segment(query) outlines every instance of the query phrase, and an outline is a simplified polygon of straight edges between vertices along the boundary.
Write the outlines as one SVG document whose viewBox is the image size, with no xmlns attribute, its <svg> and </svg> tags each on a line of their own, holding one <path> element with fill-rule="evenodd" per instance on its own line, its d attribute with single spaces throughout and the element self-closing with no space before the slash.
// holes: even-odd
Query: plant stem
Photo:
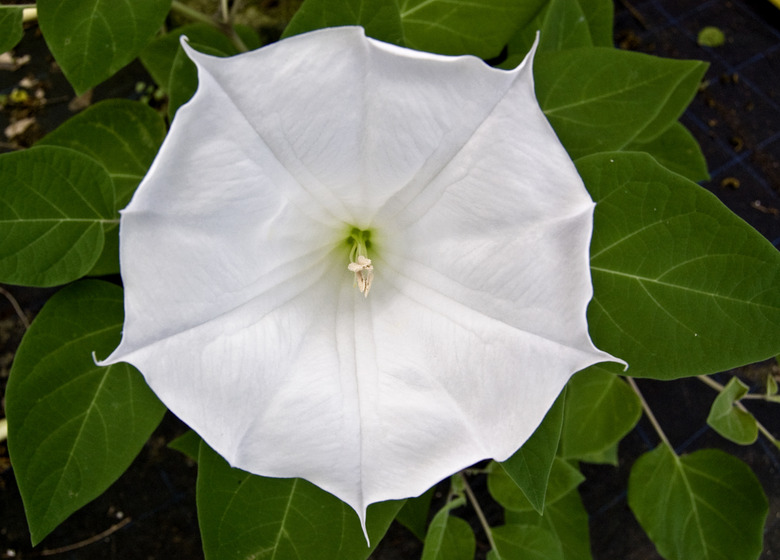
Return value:
<svg viewBox="0 0 780 560">
<path fill-rule="evenodd" d="M 459 475 L 463 483 L 466 494 L 474 509 L 486 535 L 488 541 L 492 550 L 496 550 L 496 546 L 491 529 L 475 495 L 468 482 L 466 477 L 462 471 Z"/>
<path fill-rule="evenodd" d="M 673 448 L 654 415 L 635 382 L 632 377 L 626 377 L 626 380 L 635 392 L 640 400 L 642 407 L 644 411 L 663 443 L 672 450 L 675 448 Z"/>
<path fill-rule="evenodd" d="M 0 286 L 0 292 L 10 303 L 14 309 L 17 315 L 23 324 L 26 330 L 30 328 L 30 322 L 26 315 L 22 309 L 18 302 L 13 295 L 4 288 Z"/>
<path fill-rule="evenodd" d="M 171 9 L 189 18 L 199 22 L 205 23 L 222 31 L 222 27 L 212 18 L 188 6 L 179 0 L 173 0 L 172 2 Z"/>
<path fill-rule="evenodd" d="M 227 19 L 223 24 L 213 18 L 191 8 L 179 0 L 173 0 L 171 7 L 172 11 L 176 11 L 186 17 L 206 24 L 218 30 L 226 35 L 231 41 L 239 52 L 246 52 L 249 50 L 246 45 L 238 35 L 233 27 Z"/>
<path fill-rule="evenodd" d="M 719 392 L 723 392 L 724 386 L 720 384 L 716 381 L 708 376 L 702 375 L 698 375 L 697 378 L 702 382 L 708 385 Z"/>
<path fill-rule="evenodd" d="M 733 403 L 737 408 L 753 417 L 756 422 L 758 430 L 774 444 L 777 445 L 778 441 L 768 430 L 765 426 L 758 421 L 745 407 L 739 400 L 738 400 Z M 725 390 L 725 387 L 713 379 L 707 376 L 700 375 L 696 377 L 704 383 L 721 393 Z M 746 395 L 744 398 L 750 395 Z"/>
<path fill-rule="evenodd" d="M 222 19 L 223 23 L 230 24 L 230 16 L 228 8 L 228 0 L 220 0 L 220 4 Z"/>
</svg>

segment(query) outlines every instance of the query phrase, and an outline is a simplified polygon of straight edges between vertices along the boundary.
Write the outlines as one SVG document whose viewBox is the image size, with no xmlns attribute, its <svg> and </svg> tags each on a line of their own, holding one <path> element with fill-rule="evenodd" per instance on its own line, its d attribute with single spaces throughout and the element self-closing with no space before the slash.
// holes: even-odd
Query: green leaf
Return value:
<svg viewBox="0 0 780 560">
<path fill-rule="evenodd" d="M 107 79 L 135 58 L 160 27 L 171 6 L 171 0 L 37 0 L 39 24 L 50 50 L 68 80 L 79 94 Z"/>
<path fill-rule="evenodd" d="M 103 166 L 90 157 L 67 148 L 45 146 L 4 154 L 0 156 L 0 222 L 0 281 L 15 284 L 34 286 L 53 286 L 76 280 L 89 272 L 97 261 L 104 247 L 105 232 L 118 224 L 119 218 L 116 207 L 113 182 Z"/>
<path fill-rule="evenodd" d="M 451 510 L 463 506 L 466 502 L 465 497 L 461 496 L 448 502 L 433 518 L 424 541 L 424 547 L 421 560 L 473 560 L 476 549 L 476 541 L 473 531 L 468 523 L 462 519 L 450 514 Z"/>
<path fill-rule="evenodd" d="M 23 35 L 23 9 L 15 6 L 0 6 L 0 53 L 3 53 L 11 49 L 19 43 Z"/>
<path fill-rule="evenodd" d="M 503 525 L 492 529 L 493 537 L 497 548 L 492 550 L 487 555 L 487 560 L 563 560 L 564 558 L 561 545 L 556 536 L 550 531 L 538 526 L 528 525 Z"/>
<path fill-rule="evenodd" d="M 723 391 L 715 398 L 706 422 L 722 436 L 738 444 L 745 445 L 754 443 L 758 437 L 757 422 L 751 414 L 734 406 L 747 393 L 749 388 L 736 377 L 732 377 Z"/>
<path fill-rule="evenodd" d="M 406 47 L 414 49 L 450 55 L 471 54 L 484 59 L 492 58 L 498 55 L 518 28 L 526 25 L 539 11 L 548 0 L 483 0 L 479 2 L 454 2 L 450 0 L 400 0 L 400 9 Z"/>
<path fill-rule="evenodd" d="M 614 9 L 614 5 L 612 0 L 578 0 L 587 21 L 594 46 L 613 47 Z"/>
<path fill-rule="evenodd" d="M 536 525 L 548 530 L 556 536 L 563 550 L 564 560 L 591 560 L 588 515 L 583 505 L 579 492 L 572 490 L 553 503 L 547 505 L 543 516 L 534 511 L 526 511 L 520 512 L 509 510 L 505 510 L 505 521 L 507 525 L 517 524 L 522 525 Z"/>
<path fill-rule="evenodd" d="M 632 469 L 629 481 L 628 500 L 630 507 L 662 556 L 668 560 L 757 559 L 761 553 L 763 529 L 768 510 L 768 503 L 761 486 L 749 467 L 734 457 L 719 450 L 702 450 L 679 458 L 664 444 L 638 458 Z"/>
<path fill-rule="evenodd" d="M 93 362 L 93 353 L 106 356 L 119 342 L 123 318 L 123 290 L 111 284 L 94 280 L 77 283 L 61 290 L 48 301 L 26 334 L 16 354 L 7 388 L 6 409 L 9 426 L 9 452 L 30 528 L 33 544 L 37 544 L 72 513 L 102 493 L 127 469 L 163 416 L 165 409 L 148 387 L 139 372 L 127 364 L 99 367 Z"/>
<path fill-rule="evenodd" d="M 225 560 L 252 558 L 256 560 L 270 559 L 279 560 L 293 559 L 342 560 L 365 559 L 380 541 L 404 501 L 397 501 L 374 504 L 368 508 L 367 527 L 372 546 L 367 546 L 357 515 L 351 508 L 330 494 L 302 479 L 281 479 L 256 476 L 231 467 L 203 442 L 200 450 L 197 489 L 198 516 L 206 559 Z"/>
<path fill-rule="evenodd" d="M 407 499 L 404 505 L 396 516 L 396 520 L 413 533 L 416 537 L 422 541 L 425 539 L 427 520 L 431 502 L 435 490 L 434 486 L 419 497 Z"/>
<path fill-rule="evenodd" d="M 363 26 L 368 36 L 386 42 L 400 45 L 404 45 L 404 32 L 402 28 L 397 0 L 342 0 L 336 3 L 329 0 L 306 0 L 289 23 L 282 36 L 284 38 L 321 28 L 354 25 Z"/>
<path fill-rule="evenodd" d="M 135 101 L 119 99 L 98 102 L 71 118 L 41 140 L 36 145 L 54 145 L 73 149 L 91 157 L 103 165 L 113 180 L 116 193 L 116 203 L 118 207 L 126 206 L 152 162 L 166 134 L 165 123 L 158 113 L 146 105 Z"/>
<path fill-rule="evenodd" d="M 537 512 L 542 513 L 544 509 L 549 477 L 560 438 L 563 421 L 563 414 L 566 391 L 565 388 L 546 415 L 543 421 L 528 441 L 511 457 L 501 464 L 502 467 L 527 498 Z"/>
<path fill-rule="evenodd" d="M 166 133 L 165 124 L 157 112 L 146 105 L 135 101 L 115 99 L 99 102 L 71 118 L 41 140 L 36 145 L 54 145 L 73 149 L 91 157 L 103 165 L 112 179 L 116 193 L 115 208 L 126 206 L 152 162 Z M 118 226 L 105 228 L 106 242 L 99 260 L 89 272 L 92 276 L 119 273 L 118 248 Z"/>
<path fill-rule="evenodd" d="M 201 440 L 200 436 L 193 430 L 188 430 L 187 432 L 171 441 L 168 445 L 169 448 L 176 450 L 182 453 L 192 460 L 197 462 L 199 457 Z"/>
<path fill-rule="evenodd" d="M 631 376 L 667 379 L 717 372 L 772 357 L 780 352 L 780 254 L 775 247 L 702 188 L 660 166 L 649 155 L 637 153 L 616 153 L 591 156 L 577 162 L 578 168 L 596 203 L 591 251 L 591 268 L 595 296 L 588 310 L 589 329 L 597 346 L 627 361 Z M 615 368 L 605 363 L 597 367 L 615 372 Z"/>
<path fill-rule="evenodd" d="M 151 41 L 140 53 L 140 60 L 159 87 L 166 92 L 170 91 L 171 74 L 175 58 L 181 50 L 180 43 L 180 36 L 186 36 L 192 45 L 205 45 L 224 56 L 238 54 L 236 47 L 225 34 L 204 23 L 196 23 L 180 27 Z M 235 30 L 249 49 L 259 48 L 259 38 L 253 30 L 244 26 L 236 26 Z M 192 75 L 195 76 L 194 66 Z"/>
<path fill-rule="evenodd" d="M 488 476 L 488 489 L 494 499 L 508 510 L 517 511 L 538 511 L 525 495 L 503 469 L 493 469 Z M 546 490 L 546 507 L 552 504 L 577 487 L 584 479 L 580 471 L 562 459 L 555 458 Z"/>
<path fill-rule="evenodd" d="M 701 62 L 664 59 L 639 53 L 599 47 L 539 53 L 534 68 L 537 97 L 542 108 L 570 155 L 575 159 L 596 152 L 622 149 L 633 141 L 646 142 L 658 136 L 676 121 L 693 97 L 707 65 Z"/>
<path fill-rule="evenodd" d="M 468 523 L 460 518 L 449 514 L 448 510 L 443 509 L 434 516 L 427 534 L 421 560 L 473 560 L 476 548 L 476 541 L 473 531 Z"/>
<path fill-rule="evenodd" d="M 590 28 L 578 1 L 566 0 L 550 0 L 545 14 L 540 32 L 539 51 L 553 51 L 581 47 L 589 47 L 593 45 L 590 33 Z"/>
<path fill-rule="evenodd" d="M 589 368 L 574 375 L 568 384 L 561 442 L 561 455 L 566 458 L 596 462 L 600 455 L 615 448 L 616 444 L 635 426 L 641 415 L 641 404 L 636 394 L 618 375 L 601 370 L 598 366 Z"/>
<path fill-rule="evenodd" d="M 306 0 L 284 32 L 283 38 L 321 28 L 348 25 L 362 25 L 369 37 L 419 50 L 450 55 L 470 54 L 487 59 L 497 56 L 517 29 L 526 24 L 539 12 L 547 0 L 526 0 L 519 2 L 512 0 L 484 0 L 478 3 L 470 2 L 453 2 L 449 0 L 401 0 L 400 4 L 395 0 L 350 0 L 334 3 L 329 0 Z"/>
<path fill-rule="evenodd" d="M 648 142 L 631 142 L 626 146 L 625 151 L 640 151 L 649 153 L 659 163 L 668 169 L 685 177 L 694 182 L 704 181 L 709 179 L 706 160 L 697 141 L 693 136 L 681 123 L 677 122 L 672 125 L 658 137 Z"/>
</svg>

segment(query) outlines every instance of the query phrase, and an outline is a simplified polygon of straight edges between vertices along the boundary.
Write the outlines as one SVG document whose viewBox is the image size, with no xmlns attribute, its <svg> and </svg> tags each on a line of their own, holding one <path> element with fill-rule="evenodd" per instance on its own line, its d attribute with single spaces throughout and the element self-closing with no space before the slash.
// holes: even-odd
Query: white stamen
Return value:
<svg viewBox="0 0 780 560">
<path fill-rule="evenodd" d="M 367 298 L 373 278 L 373 268 L 372 261 L 365 256 L 359 255 L 357 258 L 357 262 L 350 262 L 348 266 L 349 270 L 355 273 L 355 282 L 360 292 Z"/>
</svg>

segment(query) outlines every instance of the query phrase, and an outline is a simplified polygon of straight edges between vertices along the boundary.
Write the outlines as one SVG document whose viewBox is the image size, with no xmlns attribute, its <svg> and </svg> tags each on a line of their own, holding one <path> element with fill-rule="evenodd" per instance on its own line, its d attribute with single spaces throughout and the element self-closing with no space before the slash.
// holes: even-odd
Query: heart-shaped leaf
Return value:
<svg viewBox="0 0 780 560">
<path fill-rule="evenodd" d="M 162 418 L 165 409 L 150 390 L 137 370 L 124 363 L 101 368 L 94 363 L 93 354 L 106 355 L 120 337 L 123 314 L 122 290 L 114 285 L 97 281 L 84 281 L 63 289 L 49 300 L 26 334 L 16 354 L 7 388 L 6 407 L 9 429 L 9 450 L 34 544 L 39 542 L 60 523 L 75 511 L 99 495 L 125 471 Z"/>
<path fill-rule="evenodd" d="M 763 529 L 768 510 L 768 503 L 760 484 L 748 466 L 736 458 L 719 450 L 702 450 L 679 458 L 664 444 L 654 450 L 643 455 L 633 466 L 629 481 L 628 502 L 638 520 L 655 544 L 660 554 L 668 560 L 711 560 L 715 558 L 749 560 L 758 558 L 762 549 Z"/>
<path fill-rule="evenodd" d="M 595 297 L 589 308 L 589 327 L 594 340 L 629 363 L 629 375 L 665 379 L 718 372 L 780 354 L 780 252 L 709 193 L 683 177 L 664 169 L 647 154 L 631 153 L 598 154 L 578 161 L 578 167 L 597 204 L 591 248 L 591 266 Z M 619 369 L 603 364 L 598 367 L 611 371 Z"/>
<path fill-rule="evenodd" d="M 750 413 L 733 406 L 747 393 L 749 388 L 736 377 L 732 377 L 723 391 L 715 398 L 706 422 L 722 436 L 738 444 L 746 445 L 754 443 L 758 436 L 758 429 L 756 420 Z"/>
</svg>

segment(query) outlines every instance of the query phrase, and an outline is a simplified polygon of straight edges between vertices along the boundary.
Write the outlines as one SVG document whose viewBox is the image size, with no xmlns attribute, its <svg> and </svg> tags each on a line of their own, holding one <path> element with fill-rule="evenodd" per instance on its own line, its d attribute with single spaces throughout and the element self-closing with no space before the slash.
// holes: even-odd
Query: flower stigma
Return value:
<svg viewBox="0 0 780 560">
<path fill-rule="evenodd" d="M 370 239 L 370 231 L 366 231 L 353 228 L 347 241 L 351 247 L 349 257 L 350 262 L 347 269 L 355 274 L 355 280 L 354 284 L 365 297 L 368 296 L 373 280 L 374 270 L 371 259 L 368 258 L 367 251 L 371 244 Z"/>
</svg>

